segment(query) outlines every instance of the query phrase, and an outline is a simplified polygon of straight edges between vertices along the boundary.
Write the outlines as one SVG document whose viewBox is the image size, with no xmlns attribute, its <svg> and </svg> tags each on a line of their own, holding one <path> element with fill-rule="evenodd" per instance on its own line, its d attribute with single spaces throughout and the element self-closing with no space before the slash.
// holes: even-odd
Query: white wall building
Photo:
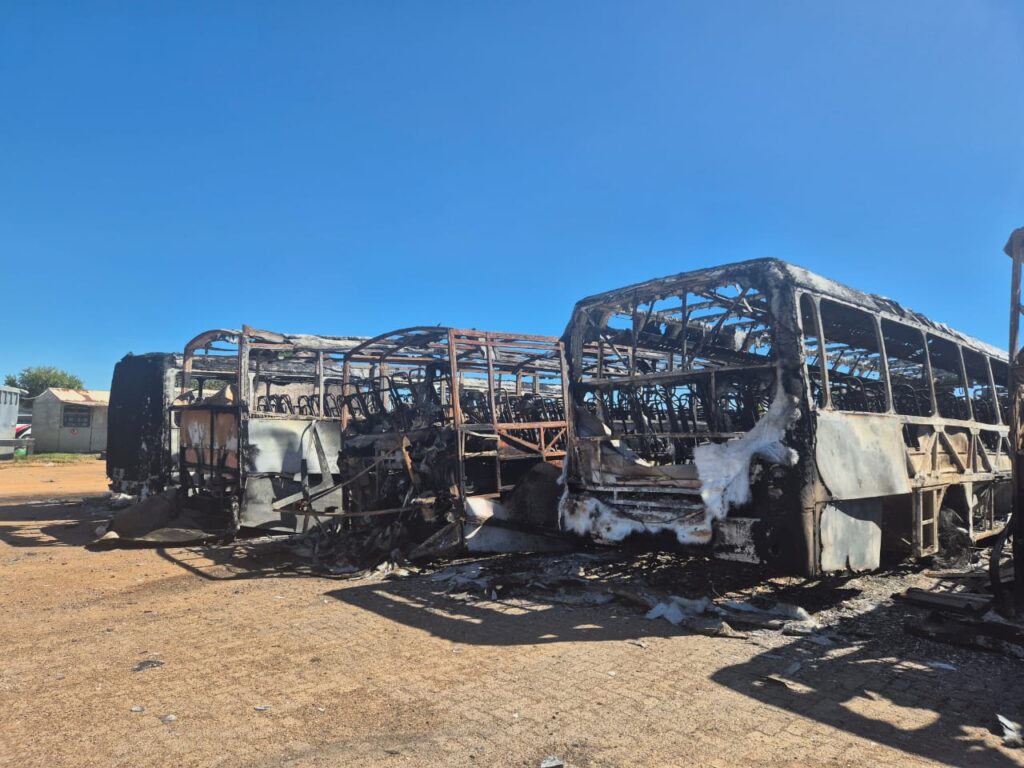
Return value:
<svg viewBox="0 0 1024 768">
<path fill-rule="evenodd" d="M 16 388 L 0 386 L 0 440 L 11 440 L 15 438 L 15 428 L 17 420 L 21 390 Z M 13 455 L 14 448 L 0 446 L 0 460 L 10 459 Z"/>
</svg>

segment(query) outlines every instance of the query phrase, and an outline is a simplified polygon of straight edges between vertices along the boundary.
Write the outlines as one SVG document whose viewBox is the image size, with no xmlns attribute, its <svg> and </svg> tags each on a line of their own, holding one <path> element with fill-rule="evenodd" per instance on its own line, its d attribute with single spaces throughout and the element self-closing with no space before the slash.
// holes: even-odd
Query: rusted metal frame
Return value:
<svg viewBox="0 0 1024 768">
<path fill-rule="evenodd" d="M 759 292 L 752 298 L 756 299 L 760 297 L 764 306 L 755 308 L 750 304 L 747 295 L 753 286 L 745 286 L 740 297 L 730 297 L 719 294 L 715 289 L 719 285 L 714 285 L 710 288 L 690 285 L 690 289 L 693 294 L 701 296 L 708 300 L 705 304 L 693 305 L 693 309 L 705 309 L 713 307 L 725 307 L 727 311 L 733 309 L 742 302 L 746 310 L 752 315 L 760 313 L 767 315 L 767 303 L 764 299 L 766 294 Z M 728 283 L 739 285 L 738 281 L 724 278 Z M 706 282 L 704 286 L 711 284 Z"/>
<path fill-rule="evenodd" d="M 641 385 L 652 385 L 678 382 L 683 383 L 687 381 L 713 377 L 717 373 L 741 373 L 775 369 L 775 363 L 764 363 L 764 364 L 729 366 L 691 370 L 685 370 L 681 369 L 659 373 L 645 374 L 629 378 L 623 377 L 598 379 L 594 378 L 579 382 L 584 388 L 603 389 Z"/>
<path fill-rule="evenodd" d="M 523 449 L 543 455 L 543 451 L 540 445 L 530 442 L 499 429 L 495 433 L 499 440 L 499 445 L 498 449 L 500 452 L 501 442 L 507 442 L 517 444 Z M 501 487 L 500 470 L 497 475 L 498 483 L 498 487 Z M 495 463 L 500 465 L 500 461 Z"/>
<path fill-rule="evenodd" d="M 697 356 L 703 351 L 706 345 L 708 338 L 717 334 L 726 319 L 750 290 L 750 286 L 746 286 L 743 290 L 740 295 L 723 313 L 716 321 L 711 330 L 703 329 L 703 335 L 700 341 L 694 349 L 689 359 L 691 361 L 696 360 Z M 728 297 L 721 297 L 713 291 L 710 291 L 712 295 L 724 302 L 728 301 Z M 685 326 L 683 332 L 686 336 L 688 326 Z M 687 365 L 688 361 L 684 359 L 682 364 Z M 753 312 L 748 305 L 748 311 Z M 770 323 L 770 317 L 768 321 Z"/>
<path fill-rule="evenodd" d="M 500 448 L 502 442 L 505 441 L 517 443 L 525 449 L 538 454 L 544 455 L 544 446 L 543 437 L 541 442 L 531 442 L 515 435 L 509 433 L 510 427 L 496 427 L 495 434 L 498 438 Z"/>
<path fill-rule="evenodd" d="M 322 417 L 326 416 L 324 391 L 325 387 L 324 358 L 324 351 L 317 351 L 316 365 L 317 387 L 317 399 L 319 411 L 318 416 Z"/>
<path fill-rule="evenodd" d="M 520 342 L 537 342 L 544 346 L 551 345 L 552 337 L 543 335 L 492 331 L 481 331 L 470 329 L 452 328 L 451 333 L 472 338 L 482 338 L 493 344 L 504 346 Z"/>
<path fill-rule="evenodd" d="M 712 334 L 717 334 L 721 329 L 725 322 L 742 302 L 747 312 L 753 314 L 755 310 L 744 300 L 751 289 L 751 286 L 746 286 L 717 319 L 712 329 Z M 721 296 L 712 290 L 711 294 L 717 298 L 726 298 Z"/>
<path fill-rule="evenodd" d="M 346 357 L 343 363 L 342 384 L 341 419 L 341 429 L 343 433 L 347 428 L 349 421 L 349 399 L 353 393 L 351 379 L 351 368 L 349 359 Z"/>
<path fill-rule="evenodd" d="M 552 348 L 552 342 L 548 341 L 533 340 L 520 342 L 516 340 L 499 340 L 490 338 L 483 332 L 473 333 L 484 338 L 462 337 L 457 338 L 457 345 L 467 347 L 493 347 L 502 349 L 508 352 L 525 355 L 527 350 L 542 350 L 547 351 Z"/>
<path fill-rule="evenodd" d="M 985 470 L 991 473 L 996 472 L 995 467 L 984 443 L 980 438 L 980 435 L 975 435 L 976 447 L 976 454 L 984 466 Z"/>
<path fill-rule="evenodd" d="M 435 326 L 414 326 L 401 329 L 393 330 L 368 339 L 347 351 L 346 360 L 361 360 L 365 357 L 365 362 L 372 362 L 396 354 L 402 350 L 408 348 L 423 349 L 427 344 L 440 342 L 447 336 L 451 339 L 451 329 Z M 379 349 L 387 341 L 391 342 L 384 350 Z M 373 355 L 366 351 L 373 350 Z M 427 359 L 433 362 L 433 357 Z"/>
<path fill-rule="evenodd" d="M 578 436 L 576 439 L 582 442 L 594 442 L 598 443 L 609 442 L 647 435 L 664 438 L 693 439 L 707 438 L 713 440 L 728 440 L 743 436 L 746 432 L 665 432 L 635 433 L 604 435 Z"/>
<path fill-rule="evenodd" d="M 875 330 L 877 347 L 879 356 L 879 372 L 883 386 L 886 399 L 886 413 L 894 413 L 894 402 L 888 365 L 888 357 L 881 326 L 880 317 L 876 314 L 868 313 L 872 319 Z"/>
<path fill-rule="evenodd" d="M 585 311 L 582 315 L 590 326 L 597 332 L 598 338 L 596 345 L 596 352 L 599 362 L 599 370 L 603 369 L 604 348 L 606 344 L 609 347 L 619 360 L 629 364 L 629 358 L 623 355 L 618 349 L 615 344 L 609 337 L 605 323 L 606 324 L 609 313 L 603 313 L 605 317 L 601 324 L 597 323 L 589 311 Z M 583 353 L 582 345 L 580 345 L 580 353 Z M 579 332 L 582 333 L 582 327 Z"/>
<path fill-rule="evenodd" d="M 497 410 L 495 398 L 495 387 L 493 357 L 494 353 L 493 346 L 488 345 L 483 348 L 487 364 L 488 396 L 492 426 L 497 433 Z M 502 487 L 501 464 L 500 456 L 496 455 L 495 460 L 495 471 L 496 487 L 499 491 Z M 507 438 L 512 436 L 504 436 Z"/>
<path fill-rule="evenodd" d="M 873 414 L 877 416 L 892 416 L 905 424 L 910 424 L 920 426 L 937 426 L 957 428 L 969 428 L 973 427 L 986 432 L 1006 433 L 1007 426 L 982 423 L 936 416 L 915 416 L 904 414 L 894 413 L 892 414 Z"/>
<path fill-rule="evenodd" d="M 689 293 L 685 288 L 681 293 L 681 321 L 683 326 L 682 333 L 683 340 L 680 365 L 685 366 L 687 357 L 688 339 L 688 335 L 687 330 L 689 326 L 690 308 L 688 303 Z"/>
<path fill-rule="evenodd" d="M 239 338 L 239 377 L 238 382 L 239 396 L 234 417 L 238 424 L 238 448 L 236 452 L 238 478 L 233 492 L 238 494 L 240 507 L 243 490 L 242 484 L 242 469 L 245 465 L 249 447 L 249 402 L 252 397 L 252 390 L 253 381 L 249 375 L 250 335 L 251 329 L 247 326 L 242 326 L 242 334 Z M 239 520 L 237 519 L 232 522 L 238 527 Z M 223 497 L 220 502 L 223 509 Z M 211 430 L 211 441 L 213 436 Z"/>
<path fill-rule="evenodd" d="M 988 355 L 982 354 L 981 356 L 985 363 L 990 391 L 997 419 L 996 424 L 1005 424 L 1005 416 L 1003 413 L 1002 405 L 1000 404 L 995 381 L 994 373 L 992 369 L 992 358 Z"/>
<path fill-rule="evenodd" d="M 959 343 L 955 343 L 955 347 L 957 351 L 957 355 L 960 362 L 960 368 L 961 386 L 964 393 L 963 397 L 966 402 L 969 420 L 975 421 L 972 397 L 970 397 L 969 377 L 967 375 L 965 361 L 963 355 L 963 351 L 962 347 Z"/>
<path fill-rule="evenodd" d="M 449 372 L 451 383 L 452 414 L 456 437 L 457 461 L 457 477 L 459 498 L 456 505 L 457 522 L 464 523 L 466 518 L 465 507 L 466 492 L 465 475 L 465 434 L 462 427 L 461 394 L 462 383 L 460 377 L 455 333 L 449 328 L 448 335 L 449 361 Z M 464 545 L 465 539 L 464 526 L 460 524 L 457 528 L 460 548 Z"/>
<path fill-rule="evenodd" d="M 218 340 L 228 340 L 236 343 L 240 332 L 229 329 L 212 329 L 199 334 L 188 342 L 184 347 L 182 374 L 182 386 L 180 394 L 190 391 L 194 357 L 196 350 L 214 342 Z"/>
<path fill-rule="evenodd" d="M 939 441 L 949 456 L 953 461 L 960 473 L 967 473 L 967 465 L 961 457 L 947 434 L 943 431 L 937 432 Z"/>
<path fill-rule="evenodd" d="M 398 514 L 404 512 L 421 509 L 423 507 L 416 505 L 407 506 L 378 510 L 346 511 L 328 512 L 330 511 L 311 513 L 304 516 L 316 518 L 318 517 L 333 518 L 352 518 L 371 517 Z"/>
<path fill-rule="evenodd" d="M 563 413 L 565 420 L 566 438 L 565 442 L 566 450 L 566 457 L 571 452 L 576 441 L 576 437 L 574 421 L 575 404 L 571 397 L 569 371 L 564 342 L 559 340 L 556 344 L 561 373 L 561 382 L 563 405 Z"/>
<path fill-rule="evenodd" d="M 631 314 L 631 340 L 630 367 L 629 369 L 631 377 L 635 372 L 636 368 L 636 360 L 639 337 L 642 331 L 650 320 L 651 314 L 653 310 L 655 299 L 649 299 L 648 310 L 641 324 L 638 326 L 637 321 L 638 319 L 637 314 L 640 308 L 640 302 L 638 297 L 634 299 Z"/>
<path fill-rule="evenodd" d="M 274 342 L 260 342 L 251 340 L 251 331 L 245 330 L 247 326 L 243 326 L 243 336 L 249 339 L 249 346 L 251 350 L 272 351 L 278 351 L 298 353 L 299 349 L 293 344 L 285 342 L 280 343 Z"/>
<path fill-rule="evenodd" d="M 938 507 L 940 503 L 938 497 L 939 491 L 934 488 L 920 488 L 912 492 L 912 540 L 913 554 L 915 558 L 920 558 L 935 551 L 937 547 L 938 535 L 936 522 L 938 517 Z M 929 514 L 927 520 L 925 513 L 925 497 L 927 493 L 928 499 Z M 925 541 L 925 528 L 930 528 L 929 541 Z"/>
<path fill-rule="evenodd" d="M 938 407 L 934 383 L 934 377 L 927 340 L 927 334 L 922 328 L 911 326 L 907 326 L 917 331 L 921 338 L 924 352 L 923 358 L 925 370 L 931 401 L 931 415 L 942 418 Z"/>
<path fill-rule="evenodd" d="M 797 325 L 800 331 L 800 347 L 802 351 L 805 374 L 805 387 L 807 400 L 814 408 L 823 407 L 830 407 L 830 396 L 828 384 L 827 368 L 824 350 L 824 340 L 817 295 L 805 291 L 794 294 L 794 302 L 796 309 Z M 800 308 L 801 300 L 805 295 L 810 299 L 811 313 L 814 326 L 813 330 L 818 339 L 817 366 L 821 376 L 822 402 L 818 404 L 812 396 L 810 377 L 807 370 L 806 330 L 803 326 L 803 320 Z"/>
<path fill-rule="evenodd" d="M 876 330 L 876 336 L 880 357 L 880 367 L 883 366 L 885 387 L 888 403 L 887 413 L 896 413 L 888 365 L 888 356 L 880 323 L 884 316 L 881 312 L 859 307 L 832 296 L 828 296 L 829 301 L 864 312 L 873 317 Z M 924 352 L 923 360 L 930 396 L 932 417 L 916 417 L 931 421 L 939 415 L 932 370 L 926 332 L 921 328 L 902 319 L 886 317 L 891 321 L 916 332 L 921 336 L 922 348 Z M 825 340 L 820 309 L 820 296 L 812 294 L 814 301 L 823 352 Z M 940 334 L 932 334 L 953 344 L 960 354 L 962 383 L 966 382 L 960 343 L 956 340 Z M 834 408 L 831 399 L 831 389 L 827 380 L 827 373 L 832 370 L 825 366 L 826 379 L 823 385 L 825 387 L 827 407 Z M 954 421 L 974 421 L 971 419 Z M 896 414 L 903 418 L 902 414 Z"/>
<path fill-rule="evenodd" d="M 830 409 L 833 408 L 826 347 L 826 339 L 821 318 L 820 295 L 809 293 L 812 300 L 813 312 L 819 343 L 819 364 L 822 375 L 823 407 Z"/>
<path fill-rule="evenodd" d="M 352 355 L 345 358 L 353 362 L 360 362 L 373 364 L 377 364 L 384 360 L 396 365 L 409 365 L 411 366 L 429 364 L 437 361 L 437 357 L 409 357 L 394 355 Z"/>
<path fill-rule="evenodd" d="M 490 430 L 494 431 L 509 430 L 532 430 L 544 428 L 555 428 L 564 426 L 565 422 L 560 420 L 549 420 L 548 421 L 516 422 L 467 423 L 463 425 L 466 429 L 473 430 Z"/>
</svg>

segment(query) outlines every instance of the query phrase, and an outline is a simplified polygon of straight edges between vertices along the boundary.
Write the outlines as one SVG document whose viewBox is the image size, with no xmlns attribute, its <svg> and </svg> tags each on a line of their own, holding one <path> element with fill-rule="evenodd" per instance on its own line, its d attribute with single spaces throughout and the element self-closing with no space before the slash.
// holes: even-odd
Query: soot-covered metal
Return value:
<svg viewBox="0 0 1024 768">
<path fill-rule="evenodd" d="M 619 541 L 637 534 L 669 535 L 683 545 L 711 545 L 720 557 L 773 563 L 803 573 L 878 567 L 883 551 L 919 557 L 937 552 L 940 545 L 940 511 L 975 540 L 998 533 L 1009 507 L 1005 353 L 908 310 L 883 297 L 861 293 L 781 261 L 765 259 L 679 274 L 590 297 L 577 303 L 564 337 L 569 361 L 573 433 L 560 512 L 562 527 L 602 541 Z"/>
</svg>

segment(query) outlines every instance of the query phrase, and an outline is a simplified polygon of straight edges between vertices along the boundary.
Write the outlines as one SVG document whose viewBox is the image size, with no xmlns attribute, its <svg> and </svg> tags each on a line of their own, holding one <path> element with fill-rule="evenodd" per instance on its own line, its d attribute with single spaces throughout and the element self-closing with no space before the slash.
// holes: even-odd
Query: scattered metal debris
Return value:
<svg viewBox="0 0 1024 768">
<path fill-rule="evenodd" d="M 902 592 L 894 594 L 894 598 L 904 600 L 920 606 L 969 614 L 980 615 L 986 613 L 992 604 L 991 596 L 965 592 L 930 592 L 913 586 Z"/>
<path fill-rule="evenodd" d="M 1024 659 L 1024 627 L 1004 621 L 996 621 L 991 619 L 958 617 L 948 613 L 942 613 L 932 611 L 924 622 L 908 621 L 905 625 L 906 631 L 912 635 L 967 648 L 996 652 L 1020 659 Z"/>
<path fill-rule="evenodd" d="M 1022 725 L 1002 715 L 997 714 L 997 718 L 1003 730 L 1003 744 L 1008 747 L 1015 748 L 1019 748 L 1024 747 L 1024 737 L 1022 737 Z"/>
</svg>

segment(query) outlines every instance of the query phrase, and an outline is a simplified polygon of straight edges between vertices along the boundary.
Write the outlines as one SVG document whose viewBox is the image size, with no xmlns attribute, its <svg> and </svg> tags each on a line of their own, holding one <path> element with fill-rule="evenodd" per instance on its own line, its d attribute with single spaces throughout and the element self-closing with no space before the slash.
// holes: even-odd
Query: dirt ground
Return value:
<svg viewBox="0 0 1024 768">
<path fill-rule="evenodd" d="M 1024 663 L 992 654 L 972 653 L 905 637 L 892 602 L 875 605 L 852 580 L 837 596 L 848 606 L 860 605 L 829 640 L 761 634 L 735 639 L 692 634 L 617 602 L 593 606 L 496 599 L 454 600 L 432 577 L 349 581 L 296 574 L 241 547 L 87 549 L 97 523 L 108 515 L 101 503 L 80 501 L 106 491 L 102 463 L 0 468 L 0 648 L 0 766 L 537 766 L 550 754 L 573 766 L 1022 765 L 1024 750 L 1006 750 L 995 733 L 997 711 L 1020 721 L 1024 699 Z"/>
</svg>

